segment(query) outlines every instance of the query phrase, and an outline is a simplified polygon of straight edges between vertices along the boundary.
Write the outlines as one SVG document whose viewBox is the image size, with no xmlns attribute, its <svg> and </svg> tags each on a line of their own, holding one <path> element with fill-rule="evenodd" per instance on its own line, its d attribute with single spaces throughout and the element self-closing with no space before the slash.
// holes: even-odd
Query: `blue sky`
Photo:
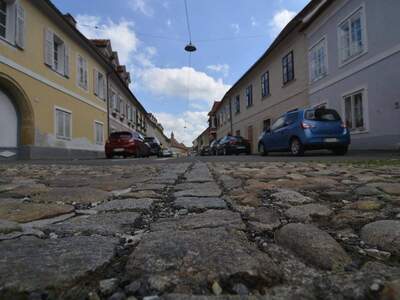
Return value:
<svg viewBox="0 0 400 300">
<path fill-rule="evenodd" d="M 89 38 L 111 38 L 113 48 L 118 51 L 121 63 L 126 64 L 132 77 L 131 89 L 148 111 L 154 113 L 163 125 L 168 136 L 173 130 L 176 137 L 190 146 L 192 140 L 207 127 L 207 113 L 214 100 L 219 100 L 231 85 L 259 58 L 290 19 L 307 4 L 307 0 L 187 0 L 193 42 L 199 50 L 192 55 L 191 68 L 187 67 L 189 63 L 188 55 L 183 49 L 189 40 L 186 22 L 184 0 L 105 0 L 87 1 L 53 0 L 54 4 L 64 13 L 69 12 L 77 19 L 80 30 Z"/>
</svg>

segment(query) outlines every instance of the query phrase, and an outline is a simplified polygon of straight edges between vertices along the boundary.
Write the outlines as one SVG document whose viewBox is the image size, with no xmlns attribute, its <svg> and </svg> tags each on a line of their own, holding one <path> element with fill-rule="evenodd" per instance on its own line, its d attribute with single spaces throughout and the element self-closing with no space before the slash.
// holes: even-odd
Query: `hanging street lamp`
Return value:
<svg viewBox="0 0 400 300">
<path fill-rule="evenodd" d="M 188 53 L 194 52 L 198 49 L 190 42 L 188 42 L 190 43 L 186 45 L 184 49 L 186 50 L 184 51 L 190 52 Z"/>
</svg>

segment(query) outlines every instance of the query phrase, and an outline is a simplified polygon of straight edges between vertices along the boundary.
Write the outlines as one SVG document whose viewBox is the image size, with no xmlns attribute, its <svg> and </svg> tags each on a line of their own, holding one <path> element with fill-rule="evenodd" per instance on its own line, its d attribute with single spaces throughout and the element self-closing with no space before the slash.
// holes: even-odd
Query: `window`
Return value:
<svg viewBox="0 0 400 300">
<path fill-rule="evenodd" d="M 7 26 L 7 5 L 5 1 L 4 0 L 0 0 L 0 37 L 4 38 L 4 39 L 6 38 Z"/>
<path fill-rule="evenodd" d="M 235 98 L 235 112 L 236 114 L 240 113 L 240 95 L 237 95 Z"/>
<path fill-rule="evenodd" d="M 71 139 L 71 118 L 72 114 L 71 113 L 57 108 L 56 111 L 56 120 L 55 124 L 56 128 L 56 137 L 62 139 Z"/>
<path fill-rule="evenodd" d="M 105 144 L 104 143 L 104 127 L 103 123 L 96 121 L 95 122 L 95 140 L 96 144 L 101 145 Z"/>
<path fill-rule="evenodd" d="M 236 137 L 241 136 L 241 131 L 239 130 L 237 130 L 235 136 L 238 136 Z"/>
<path fill-rule="evenodd" d="M 269 77 L 269 72 L 265 72 L 261 77 L 261 91 L 262 97 L 266 97 L 266 96 L 270 95 Z"/>
<path fill-rule="evenodd" d="M 45 50 L 44 48 L 45 54 L 44 53 L 45 60 L 45 64 L 55 71 L 61 75 L 68 77 L 69 75 L 69 51 L 67 46 L 61 38 L 49 29 L 45 29 Z"/>
<path fill-rule="evenodd" d="M 309 52 L 310 77 L 311 82 L 317 81 L 318 80 L 326 76 L 327 74 L 327 48 L 326 39 L 324 38 L 313 47 L 311 49 Z"/>
<path fill-rule="evenodd" d="M 78 55 L 77 60 L 77 76 L 78 86 L 86 90 L 88 89 L 88 72 L 87 61 L 80 55 Z"/>
<path fill-rule="evenodd" d="M 344 97 L 345 111 L 345 116 L 346 124 L 350 131 L 365 131 L 366 127 L 364 118 L 364 114 L 363 91 L 358 92 Z"/>
<path fill-rule="evenodd" d="M 126 106 L 127 113 L 127 117 L 130 122 L 132 119 L 132 110 L 130 105 L 128 103 Z"/>
<path fill-rule="evenodd" d="M 105 100 L 106 98 L 106 79 L 104 74 L 94 69 L 94 94 L 100 98 L 100 99 Z"/>
<path fill-rule="evenodd" d="M 253 102 L 252 87 L 252 85 L 249 85 L 246 89 L 246 103 L 247 107 L 248 107 L 252 106 Z"/>
<path fill-rule="evenodd" d="M 343 64 L 347 62 L 360 55 L 366 51 L 365 34 L 365 30 L 363 22 L 363 10 L 362 8 L 348 18 L 339 25 L 338 31 L 339 43 L 339 47 L 340 63 Z"/>
<path fill-rule="evenodd" d="M 341 120 L 339 115 L 336 111 L 331 109 L 327 109 L 323 107 L 324 108 L 318 108 L 314 110 L 307 110 L 305 114 L 305 119 L 309 120 L 318 121 L 339 121 Z"/>
<path fill-rule="evenodd" d="M 271 120 L 269 119 L 265 119 L 267 120 L 263 120 L 263 130 L 264 132 L 270 130 L 271 126 Z"/>
<path fill-rule="evenodd" d="M 282 59 L 283 80 L 283 84 L 285 84 L 293 80 L 294 80 L 294 58 L 293 51 L 292 51 Z"/>
<path fill-rule="evenodd" d="M 280 128 L 284 125 L 285 121 L 285 117 L 283 116 L 279 118 L 273 123 L 273 125 L 271 127 L 271 131 L 272 131 L 276 130 Z"/>
<path fill-rule="evenodd" d="M 122 115 L 126 115 L 125 109 L 125 105 L 123 100 L 119 97 L 119 110 Z"/>
<path fill-rule="evenodd" d="M 115 91 L 111 89 L 110 96 L 110 106 L 111 110 L 116 111 L 117 111 L 117 95 Z"/>
<path fill-rule="evenodd" d="M 22 6 L 18 2 L 14 1 L 10 1 L 0 0 L 0 38 L 5 40 L 10 43 L 22 49 L 24 48 L 25 19 L 25 12 Z"/>
</svg>

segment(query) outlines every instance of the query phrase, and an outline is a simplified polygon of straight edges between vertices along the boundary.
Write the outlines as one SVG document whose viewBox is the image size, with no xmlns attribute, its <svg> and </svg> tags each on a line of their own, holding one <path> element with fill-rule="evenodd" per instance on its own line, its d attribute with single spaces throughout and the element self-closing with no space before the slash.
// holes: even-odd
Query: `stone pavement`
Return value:
<svg viewBox="0 0 400 300">
<path fill-rule="evenodd" d="M 371 165 L 304 162 L 189 162 L 185 163 L 118 166 L 0 165 L 0 299 L 112 299 L 170 299 L 215 300 L 246 299 L 400 299 L 400 165 Z"/>
</svg>

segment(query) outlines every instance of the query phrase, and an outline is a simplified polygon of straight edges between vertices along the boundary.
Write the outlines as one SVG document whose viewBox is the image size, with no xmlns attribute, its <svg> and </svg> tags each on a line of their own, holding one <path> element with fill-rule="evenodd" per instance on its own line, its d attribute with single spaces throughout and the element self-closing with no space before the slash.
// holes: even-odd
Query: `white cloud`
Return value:
<svg viewBox="0 0 400 300">
<path fill-rule="evenodd" d="M 130 7 L 135 11 L 139 11 L 140 12 L 146 16 L 153 16 L 154 12 L 154 11 L 150 5 L 149 4 L 149 0 L 130 0 L 129 3 Z"/>
<path fill-rule="evenodd" d="M 170 27 L 172 26 L 172 22 L 171 19 L 167 19 L 166 24 L 169 28 Z"/>
<path fill-rule="evenodd" d="M 233 29 L 235 34 L 238 34 L 240 31 L 240 25 L 236 23 L 232 23 L 234 24 L 231 24 L 231 28 Z"/>
<path fill-rule="evenodd" d="M 133 23 L 122 19 L 118 24 L 109 19 L 104 22 L 100 17 L 87 15 L 78 15 L 76 19 L 78 23 L 78 28 L 88 39 L 110 39 L 114 50 L 118 51 L 119 58 L 122 64 L 128 64 L 129 62 L 131 53 L 137 51 L 140 42 L 135 33 L 133 28 L 134 24 Z"/>
<path fill-rule="evenodd" d="M 286 10 L 288 9 L 283 9 L 283 10 L 276 12 L 271 22 L 270 21 L 271 33 L 272 36 L 276 36 L 295 16 L 297 12 Z"/>
<path fill-rule="evenodd" d="M 183 99 L 187 99 L 189 90 L 190 94 L 190 101 L 196 101 L 200 100 L 210 104 L 215 100 L 221 99 L 222 97 L 231 86 L 225 84 L 221 78 L 217 80 L 203 72 L 197 71 L 195 69 L 187 67 L 177 68 L 164 68 L 152 67 L 154 68 L 143 69 L 139 75 L 143 87 L 155 95 L 177 97 Z"/>
<path fill-rule="evenodd" d="M 224 77 L 228 76 L 229 72 L 230 66 L 226 64 L 218 64 L 214 65 L 211 65 L 207 66 L 207 69 L 212 70 L 212 71 L 222 73 Z"/>
<path fill-rule="evenodd" d="M 170 136 L 171 132 L 174 132 L 175 137 L 179 142 L 183 142 L 187 146 L 192 146 L 193 140 L 207 127 L 208 115 L 207 117 L 208 111 L 186 111 L 181 114 L 176 115 L 163 112 L 155 113 L 156 118 L 162 123 L 165 130 L 165 135 Z"/>
<path fill-rule="evenodd" d="M 251 16 L 250 20 L 251 24 L 252 27 L 256 27 L 258 24 L 258 23 L 255 18 L 254 16 Z"/>
</svg>

